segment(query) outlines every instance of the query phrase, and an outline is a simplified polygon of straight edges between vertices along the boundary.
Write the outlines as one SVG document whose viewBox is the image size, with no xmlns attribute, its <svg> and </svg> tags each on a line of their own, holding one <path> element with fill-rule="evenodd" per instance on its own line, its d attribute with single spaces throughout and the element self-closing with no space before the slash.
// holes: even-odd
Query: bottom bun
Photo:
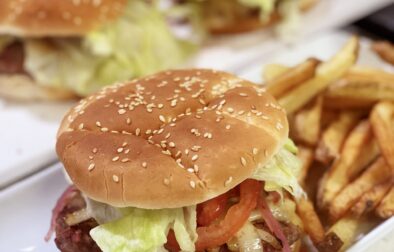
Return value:
<svg viewBox="0 0 394 252">
<path fill-rule="evenodd" d="M 63 89 L 43 86 L 38 84 L 32 79 L 28 76 L 23 74 L 9 75 L 0 74 L 0 96 L 8 99 L 20 101 L 45 101 L 66 100 L 71 99 L 77 97 L 71 92 Z"/>
</svg>

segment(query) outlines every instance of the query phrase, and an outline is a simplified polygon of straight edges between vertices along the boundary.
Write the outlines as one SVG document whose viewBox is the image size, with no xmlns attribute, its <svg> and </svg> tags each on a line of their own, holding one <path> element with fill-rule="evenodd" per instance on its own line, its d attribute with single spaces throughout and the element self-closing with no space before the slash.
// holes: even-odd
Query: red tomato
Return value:
<svg viewBox="0 0 394 252">
<path fill-rule="evenodd" d="M 199 226 L 207 226 L 209 225 L 226 211 L 227 203 L 229 197 L 228 193 L 226 193 L 207 201 L 202 203 L 197 206 L 197 211 L 198 213 L 197 218 L 197 222 Z"/>
<path fill-rule="evenodd" d="M 198 227 L 197 230 L 198 235 L 198 239 L 196 243 L 196 250 L 201 251 L 208 248 L 212 248 L 217 247 L 227 242 L 244 224 L 247 220 L 252 210 L 256 207 L 258 199 L 261 194 L 261 183 L 255 180 L 248 179 L 240 184 L 240 202 L 230 207 L 225 217 L 219 223 L 215 223 L 205 227 Z"/>
<path fill-rule="evenodd" d="M 171 229 L 168 233 L 167 238 L 167 242 L 164 246 L 168 251 L 173 252 L 178 252 L 180 251 L 180 247 L 176 239 L 174 231 Z"/>
</svg>

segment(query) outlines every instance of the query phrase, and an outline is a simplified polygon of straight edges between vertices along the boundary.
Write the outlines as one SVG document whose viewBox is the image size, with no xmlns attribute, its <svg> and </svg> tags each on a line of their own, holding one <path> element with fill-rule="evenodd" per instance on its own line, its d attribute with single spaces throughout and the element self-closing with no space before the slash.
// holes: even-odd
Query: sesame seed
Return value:
<svg viewBox="0 0 394 252">
<path fill-rule="evenodd" d="M 123 148 L 118 148 L 117 151 L 119 153 L 123 152 Z"/>
<path fill-rule="evenodd" d="M 198 172 L 199 170 L 199 166 L 195 164 L 194 167 L 195 172 Z"/>
<path fill-rule="evenodd" d="M 245 93 L 240 93 L 239 95 L 243 97 L 247 97 L 248 95 Z"/>
<path fill-rule="evenodd" d="M 130 161 L 130 159 L 126 158 L 124 158 L 120 161 L 124 163 Z"/>
<path fill-rule="evenodd" d="M 194 190 L 196 185 L 194 181 L 190 181 L 190 185 Z"/>
<path fill-rule="evenodd" d="M 136 136 L 139 136 L 141 131 L 140 128 L 136 128 L 135 132 Z"/>
<path fill-rule="evenodd" d="M 83 123 L 79 124 L 79 128 L 78 126 L 79 130 L 82 130 L 84 126 L 84 124 Z"/>
<path fill-rule="evenodd" d="M 193 155 L 191 159 L 192 161 L 196 161 L 198 159 L 198 155 Z"/>
<path fill-rule="evenodd" d="M 231 175 L 229 178 L 228 176 L 228 178 L 224 183 L 225 186 L 227 186 L 232 182 L 233 178 Z"/>
<path fill-rule="evenodd" d="M 164 123 L 166 122 L 165 117 L 162 115 L 160 115 L 159 118 L 160 121 Z"/>
<path fill-rule="evenodd" d="M 129 126 L 131 124 L 131 120 L 132 119 L 128 118 L 127 117 L 126 122 Z"/>
<path fill-rule="evenodd" d="M 169 144 L 169 148 L 170 147 L 174 148 L 175 147 L 175 143 L 173 142 L 169 142 L 168 146 Z"/>
<path fill-rule="evenodd" d="M 95 165 L 96 164 L 92 163 L 88 166 L 88 171 L 92 171 L 95 167 Z"/>
<path fill-rule="evenodd" d="M 102 130 L 100 131 L 104 132 L 108 132 L 108 128 L 104 127 L 100 129 Z"/>
<path fill-rule="evenodd" d="M 227 107 L 227 111 L 230 113 L 233 113 L 234 111 L 234 109 L 230 107 L 228 109 Z"/>
<path fill-rule="evenodd" d="M 101 123 L 98 121 L 96 121 L 96 126 L 101 127 Z"/>
<path fill-rule="evenodd" d="M 240 160 L 242 165 L 245 166 L 247 165 L 246 159 L 243 157 L 241 157 Z"/>
<path fill-rule="evenodd" d="M 117 175 L 113 175 L 112 178 L 114 182 L 118 183 L 119 181 L 119 177 Z"/>
<path fill-rule="evenodd" d="M 130 150 L 131 149 L 127 149 L 123 152 L 126 154 L 128 154 Z"/>
<path fill-rule="evenodd" d="M 93 160 L 93 156 L 90 155 L 89 158 L 91 160 Z"/>
<path fill-rule="evenodd" d="M 125 147 L 127 144 L 127 142 L 123 142 L 122 147 Z"/>
<path fill-rule="evenodd" d="M 160 105 L 159 103 L 157 107 L 160 109 L 164 107 L 164 105 L 160 103 Z"/>
<path fill-rule="evenodd" d="M 186 170 L 190 173 L 194 173 L 194 169 L 193 168 L 189 168 Z"/>
<path fill-rule="evenodd" d="M 165 185 L 169 185 L 170 184 L 170 180 L 167 178 L 166 177 L 163 181 L 163 182 Z"/>
<path fill-rule="evenodd" d="M 118 113 L 121 115 L 126 113 L 126 110 L 124 109 L 120 109 L 119 108 Z"/>
<path fill-rule="evenodd" d="M 252 151 L 253 155 L 257 155 L 258 153 L 258 149 L 257 148 L 253 148 Z"/>
<path fill-rule="evenodd" d="M 225 127 L 228 131 L 231 127 L 231 125 L 226 125 Z"/>
<path fill-rule="evenodd" d="M 97 153 L 98 149 L 97 148 L 93 148 L 92 152 L 95 153 Z"/>
<path fill-rule="evenodd" d="M 112 161 L 117 162 L 115 161 L 119 160 L 119 156 L 114 156 L 116 157 L 112 158 Z"/>
<path fill-rule="evenodd" d="M 142 162 L 142 166 L 143 168 L 147 168 L 147 162 Z"/>
</svg>

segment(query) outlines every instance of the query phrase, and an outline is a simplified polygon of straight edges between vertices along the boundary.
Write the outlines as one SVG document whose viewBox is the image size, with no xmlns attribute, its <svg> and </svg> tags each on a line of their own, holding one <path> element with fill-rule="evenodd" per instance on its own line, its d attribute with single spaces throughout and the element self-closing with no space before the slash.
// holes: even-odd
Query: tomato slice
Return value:
<svg viewBox="0 0 394 252">
<path fill-rule="evenodd" d="M 167 242 L 164 246 L 168 251 L 173 252 L 178 252 L 180 251 L 180 247 L 176 239 L 174 231 L 172 230 L 173 229 L 169 230 L 167 237 Z"/>
<path fill-rule="evenodd" d="M 265 222 L 270 230 L 275 236 L 281 240 L 282 245 L 283 249 L 282 251 L 285 252 L 291 252 L 291 250 L 288 242 L 279 223 L 274 217 L 266 202 L 264 193 L 261 193 L 261 197 L 259 197 L 258 202 L 258 207 L 260 211 Z"/>
<path fill-rule="evenodd" d="M 197 222 L 199 226 L 207 226 L 209 225 L 220 216 L 225 213 L 229 196 L 228 193 L 226 193 L 207 201 L 202 203 L 197 206 L 197 211 L 198 213 L 197 218 Z"/>
<path fill-rule="evenodd" d="M 196 250 L 201 251 L 208 248 L 212 248 L 217 247 L 227 242 L 244 224 L 247 220 L 250 215 L 251 211 L 257 206 L 258 199 L 261 194 L 261 182 L 254 180 L 248 179 L 240 184 L 240 201 L 236 204 L 230 207 L 224 219 L 217 223 L 212 224 L 208 226 L 200 227 L 197 228 L 198 238 L 196 245 Z"/>
</svg>

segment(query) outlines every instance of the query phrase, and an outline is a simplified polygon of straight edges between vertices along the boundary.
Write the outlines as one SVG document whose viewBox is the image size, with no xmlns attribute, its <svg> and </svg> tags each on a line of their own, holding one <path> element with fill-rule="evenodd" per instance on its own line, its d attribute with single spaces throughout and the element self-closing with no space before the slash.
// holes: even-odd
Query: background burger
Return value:
<svg viewBox="0 0 394 252">
<path fill-rule="evenodd" d="M 192 45 L 176 38 L 170 30 L 164 16 L 160 11 L 156 1 L 134 0 L 67 0 L 61 1 L 39 0 L 21 1 L 5 0 L 0 2 L 0 95 L 20 99 L 57 99 L 68 98 L 74 95 L 85 96 L 105 85 L 118 81 L 136 77 L 177 65 L 185 59 L 193 49 Z"/>
<path fill-rule="evenodd" d="M 288 138 L 288 124 L 285 113 L 272 96 L 259 86 L 227 73 L 209 70 L 195 69 L 163 72 L 130 82 L 109 87 L 83 100 L 66 115 L 59 129 L 56 150 L 73 184 L 61 197 L 53 211 L 52 227 L 56 232 L 56 245 L 63 251 L 227 251 L 276 251 L 298 251 L 302 225 L 296 214 L 293 198 L 302 196 L 303 192 L 295 179 L 300 163 L 294 155 L 296 148 Z"/>
<path fill-rule="evenodd" d="M 186 10 L 188 19 L 196 26 L 202 26 L 211 33 L 216 34 L 246 32 L 270 25 L 281 20 L 279 29 L 284 33 L 298 26 L 300 12 L 307 10 L 315 4 L 318 0 L 180 0 Z"/>
</svg>

